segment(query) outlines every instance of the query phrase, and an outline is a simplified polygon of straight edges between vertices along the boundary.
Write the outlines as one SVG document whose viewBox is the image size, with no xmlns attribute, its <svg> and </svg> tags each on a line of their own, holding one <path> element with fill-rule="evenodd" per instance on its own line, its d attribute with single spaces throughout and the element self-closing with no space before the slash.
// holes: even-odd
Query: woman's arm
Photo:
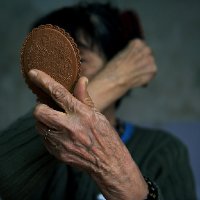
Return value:
<svg viewBox="0 0 200 200">
<path fill-rule="evenodd" d="M 157 69 L 151 49 L 146 45 L 144 41 L 137 39 L 130 41 L 130 42 L 125 49 L 120 52 L 112 59 L 107 63 L 103 70 L 98 73 L 91 81 L 88 86 L 88 90 L 91 97 L 95 105 L 99 111 L 102 111 L 108 106 L 114 102 L 126 93 L 129 89 L 133 88 L 140 87 L 149 83 L 156 74 Z"/>
<path fill-rule="evenodd" d="M 80 78 L 75 88 L 74 96 L 69 93 L 63 86 L 56 82 L 46 74 L 37 70 L 34 70 L 29 73 L 32 82 L 49 94 L 59 105 L 66 112 L 61 112 L 54 110 L 46 105 L 42 104 L 37 105 L 34 113 L 38 123 L 38 129 L 43 139 L 45 145 L 49 152 L 57 158 L 69 165 L 77 167 L 88 172 L 95 181 L 106 198 L 108 200 L 127 200 L 131 199 L 144 200 L 148 193 L 147 185 L 140 171 L 126 148 L 113 128 L 103 115 L 96 110 L 91 99 L 88 94 L 86 88 L 86 78 Z"/>
</svg>

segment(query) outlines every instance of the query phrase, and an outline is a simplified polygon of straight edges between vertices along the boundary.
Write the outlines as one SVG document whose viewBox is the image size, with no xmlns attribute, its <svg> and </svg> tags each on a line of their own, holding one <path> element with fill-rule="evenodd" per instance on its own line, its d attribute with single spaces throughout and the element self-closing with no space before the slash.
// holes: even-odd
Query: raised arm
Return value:
<svg viewBox="0 0 200 200">
<path fill-rule="evenodd" d="M 108 106 L 114 102 L 128 91 L 129 89 L 143 86 L 148 84 L 156 74 L 157 69 L 152 52 L 151 48 L 143 41 L 139 39 L 136 39 L 131 41 L 125 49 L 120 52 L 111 60 L 107 64 L 102 71 L 99 72 L 91 81 L 88 86 L 88 90 L 91 97 L 94 103 L 98 110 L 102 111 Z"/>
</svg>

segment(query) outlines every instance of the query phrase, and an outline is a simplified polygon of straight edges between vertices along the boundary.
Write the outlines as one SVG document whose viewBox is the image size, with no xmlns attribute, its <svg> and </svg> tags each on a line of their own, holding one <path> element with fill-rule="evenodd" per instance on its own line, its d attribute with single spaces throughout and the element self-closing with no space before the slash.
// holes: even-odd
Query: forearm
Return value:
<svg viewBox="0 0 200 200">
<path fill-rule="evenodd" d="M 95 180 L 101 191 L 107 200 L 133 200 L 135 199 L 140 200 L 145 200 L 148 194 L 148 187 L 139 169 L 135 163 L 132 159 L 129 153 L 127 153 L 125 148 L 125 153 L 121 155 L 121 159 L 119 156 L 116 156 L 118 160 L 118 164 L 116 167 L 116 165 L 112 163 L 108 163 L 109 165 L 105 167 L 102 163 L 103 168 L 95 170 L 94 173 L 91 173 L 92 178 Z"/>
<path fill-rule="evenodd" d="M 100 72 L 94 79 L 90 81 L 88 87 L 88 91 L 93 101 L 96 108 L 101 112 L 106 108 L 113 103 L 119 98 L 126 93 L 129 88 L 128 85 L 118 83 L 118 82 L 113 76 L 103 75 L 105 74 L 104 72 Z"/>
<path fill-rule="evenodd" d="M 128 46 L 106 64 L 102 70 L 93 78 L 89 84 L 88 89 L 90 95 L 94 103 L 98 110 L 102 112 L 106 108 L 113 103 L 119 98 L 125 94 L 129 89 L 143 86 L 148 84 L 156 74 L 157 68 L 152 55 L 151 50 L 143 41 L 139 40 L 135 40 L 130 42 Z"/>
</svg>

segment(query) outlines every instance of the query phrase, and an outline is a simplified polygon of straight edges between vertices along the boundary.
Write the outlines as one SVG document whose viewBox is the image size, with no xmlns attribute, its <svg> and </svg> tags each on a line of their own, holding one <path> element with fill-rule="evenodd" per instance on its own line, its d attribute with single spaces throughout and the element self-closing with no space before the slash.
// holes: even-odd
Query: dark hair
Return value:
<svg viewBox="0 0 200 200">
<path fill-rule="evenodd" d="M 36 22 L 34 23 L 33 27 L 36 27 L 42 24 L 51 24 L 56 25 L 66 30 L 74 38 L 77 43 L 79 43 L 79 35 L 80 31 L 84 34 L 87 39 L 89 39 L 91 46 L 95 44 L 99 47 L 102 51 L 107 60 L 111 59 L 114 56 L 127 45 L 130 40 L 136 38 L 144 39 L 143 32 L 139 19 L 136 12 L 132 11 L 128 11 L 120 12 L 120 10 L 114 7 L 109 4 L 93 3 L 87 4 L 81 4 L 69 7 L 65 7 L 61 9 L 55 11 L 41 18 Z M 117 106 L 119 103 L 117 101 Z"/>
<path fill-rule="evenodd" d="M 65 7 L 61 9 L 55 11 L 38 20 L 38 21 L 34 23 L 34 27 L 38 26 L 42 24 L 51 24 L 56 25 L 64 29 L 71 34 L 71 35 L 78 43 L 78 37 L 77 33 L 82 30 L 85 35 L 91 40 L 91 44 L 95 44 L 99 45 L 108 60 L 111 58 L 123 48 L 126 46 L 130 39 L 139 38 L 143 39 L 144 38 L 142 29 L 137 14 L 133 11 L 129 11 L 121 12 L 116 8 L 110 6 L 110 4 L 91 3 L 89 4 L 82 4 L 69 7 Z"/>
</svg>

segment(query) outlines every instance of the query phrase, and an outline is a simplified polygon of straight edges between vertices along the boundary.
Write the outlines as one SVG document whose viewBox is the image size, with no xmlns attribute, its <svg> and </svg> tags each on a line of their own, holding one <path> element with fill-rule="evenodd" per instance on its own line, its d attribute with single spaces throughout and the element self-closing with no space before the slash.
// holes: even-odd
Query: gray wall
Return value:
<svg viewBox="0 0 200 200">
<path fill-rule="evenodd" d="M 200 28 L 199 1 L 195 0 L 165 1 L 154 0 L 148 1 L 134 0 L 112 1 L 122 8 L 135 8 L 139 13 L 144 24 L 147 41 L 153 49 L 157 62 L 159 70 L 156 79 L 151 83 L 147 89 L 138 89 L 133 92 L 120 109 L 120 114 L 125 118 L 140 123 L 148 122 L 155 123 L 160 123 L 172 121 L 198 121 L 200 116 L 200 108 L 199 104 L 200 90 L 200 75 L 199 42 Z M 4 128 L 17 117 L 24 113 L 33 105 L 34 97 L 27 88 L 21 76 L 19 65 L 20 50 L 22 43 L 31 23 L 40 15 L 60 6 L 70 4 L 70 1 L 32 0 L 12 0 L 2 1 L 0 3 L 1 34 L 0 81 L 0 108 L 1 112 L 0 123 L 0 129 Z"/>
<path fill-rule="evenodd" d="M 153 0 L 149 1 L 135 0 L 113 0 L 114 4 L 124 9 L 129 8 L 135 8 L 138 12 L 144 25 L 147 41 L 153 49 L 159 69 L 158 74 L 154 81 L 145 89 L 136 89 L 125 101 L 117 114 L 128 120 L 140 124 L 149 124 L 152 126 L 163 127 L 171 131 L 179 137 L 188 145 L 191 156 L 191 162 L 195 172 L 197 181 L 199 185 L 200 176 L 199 172 L 200 166 L 198 154 L 199 128 L 200 108 L 199 104 L 200 96 L 200 49 L 199 45 L 200 27 L 200 1 L 196 0 L 171 0 L 165 1 Z M 50 0 L 1 0 L 0 5 L 0 18 L 1 22 L 0 41 L 1 46 L 0 67 L 0 109 L 1 113 L 0 122 L 0 129 L 4 128 L 14 120 L 29 110 L 34 105 L 34 97 L 27 88 L 21 75 L 19 66 L 20 50 L 22 43 L 31 23 L 39 16 L 51 10 L 62 6 L 71 4 L 78 1 Z M 181 134 L 183 126 L 187 126 L 188 133 Z M 190 142 L 185 138 L 190 138 Z"/>
</svg>

